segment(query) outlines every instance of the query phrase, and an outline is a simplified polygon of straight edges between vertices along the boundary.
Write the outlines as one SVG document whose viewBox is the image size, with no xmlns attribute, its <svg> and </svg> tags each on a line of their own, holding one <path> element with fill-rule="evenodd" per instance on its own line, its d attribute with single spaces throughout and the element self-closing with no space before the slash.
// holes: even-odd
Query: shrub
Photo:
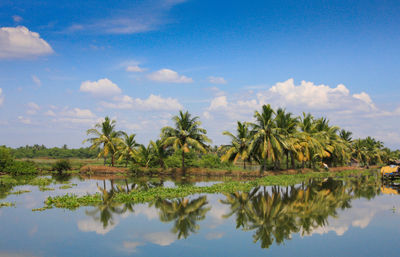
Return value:
<svg viewBox="0 0 400 257">
<path fill-rule="evenodd" d="M 71 164 L 69 160 L 58 160 L 57 162 L 53 164 L 52 169 L 52 170 L 57 171 L 60 173 L 63 171 L 71 170 L 72 169 Z"/>
<path fill-rule="evenodd" d="M 37 174 L 38 172 L 38 170 L 34 162 L 28 161 L 10 161 L 4 169 L 5 172 L 10 173 L 14 175 L 31 174 Z"/>
<path fill-rule="evenodd" d="M 10 165 L 13 161 L 14 159 L 9 149 L 3 146 L 1 146 L 0 149 L 0 171 L 4 171 L 5 167 Z"/>
</svg>

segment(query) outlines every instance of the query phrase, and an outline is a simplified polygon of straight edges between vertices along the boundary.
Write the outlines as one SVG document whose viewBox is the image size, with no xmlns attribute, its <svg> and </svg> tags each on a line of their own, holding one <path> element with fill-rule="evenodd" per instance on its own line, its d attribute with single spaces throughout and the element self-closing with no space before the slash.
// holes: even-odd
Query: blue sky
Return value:
<svg viewBox="0 0 400 257">
<path fill-rule="evenodd" d="M 226 139 L 220 134 L 224 130 L 234 130 L 236 120 L 251 121 L 253 112 L 263 104 L 269 103 L 275 107 L 285 107 L 293 113 L 311 112 L 317 116 L 327 116 L 332 123 L 353 131 L 355 137 L 374 136 L 393 148 L 400 148 L 400 106 L 399 102 L 400 64 L 400 1 L 232 1 L 178 0 L 122 1 L 2 1 L 0 5 L 0 144 L 15 146 L 38 143 L 50 146 L 59 146 L 65 143 L 74 147 L 81 146 L 86 130 L 107 115 L 116 119 L 120 129 L 137 134 L 141 144 L 157 137 L 162 126 L 167 125 L 179 109 L 186 109 L 200 117 L 215 144 L 225 143 Z"/>
</svg>

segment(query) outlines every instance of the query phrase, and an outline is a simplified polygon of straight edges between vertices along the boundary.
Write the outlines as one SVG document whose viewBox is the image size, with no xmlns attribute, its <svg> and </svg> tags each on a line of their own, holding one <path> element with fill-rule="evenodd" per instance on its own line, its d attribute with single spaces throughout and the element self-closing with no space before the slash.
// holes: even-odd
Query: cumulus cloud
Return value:
<svg viewBox="0 0 400 257">
<path fill-rule="evenodd" d="M 99 120 L 97 117 L 91 110 L 87 109 L 73 108 L 66 107 L 56 113 L 54 111 L 50 110 L 45 113 L 47 116 L 51 116 L 54 117 L 52 121 L 54 122 L 72 124 L 77 124 L 90 125 L 95 123 Z"/>
<path fill-rule="evenodd" d="M 228 82 L 222 77 L 217 77 L 212 76 L 208 77 L 209 82 L 213 84 L 225 84 Z"/>
<path fill-rule="evenodd" d="M 53 53 L 53 49 L 51 47 L 46 41 L 42 39 L 38 33 L 29 31 L 26 27 L 22 26 L 15 27 L 0 27 L 0 59 L 4 59 L 23 58 L 45 55 Z"/>
<path fill-rule="evenodd" d="M 126 71 L 129 72 L 143 72 L 147 70 L 144 68 L 139 67 L 139 65 L 130 65 L 126 67 Z"/>
<path fill-rule="evenodd" d="M 0 106 L 2 106 L 4 101 L 4 97 L 5 99 L 2 88 L 0 88 Z"/>
<path fill-rule="evenodd" d="M 162 69 L 148 75 L 147 78 L 153 81 L 159 82 L 178 83 L 192 83 L 193 81 L 193 79 L 185 76 L 184 75 L 180 75 L 175 71 L 168 69 Z"/>
<path fill-rule="evenodd" d="M 227 97 L 225 96 L 220 96 L 213 99 L 212 100 L 210 104 L 209 110 L 223 109 L 227 107 L 228 107 Z"/>
<path fill-rule="evenodd" d="M 103 78 L 105 79 L 100 79 L 97 81 L 85 81 L 81 83 L 80 90 L 82 92 L 86 92 L 91 94 L 95 96 L 105 96 L 116 95 L 121 94 L 121 90 L 117 85 L 107 78 Z"/>
<path fill-rule="evenodd" d="M 37 104 L 33 102 L 29 102 L 27 105 L 28 108 L 27 113 L 27 114 L 31 115 L 36 114 L 39 109 L 40 111 L 40 107 Z"/>
<path fill-rule="evenodd" d="M 39 87 L 41 86 L 41 81 L 37 76 L 33 75 L 32 78 L 33 82 Z"/>
<path fill-rule="evenodd" d="M 117 96 L 113 97 L 113 102 L 106 102 L 104 101 L 101 103 L 103 107 L 109 108 L 120 109 L 126 109 L 149 110 L 175 110 L 184 109 L 177 99 L 168 97 L 169 98 L 164 98 L 158 95 L 151 94 L 147 99 L 143 99 L 137 98 L 135 99 L 127 95 Z"/>
</svg>

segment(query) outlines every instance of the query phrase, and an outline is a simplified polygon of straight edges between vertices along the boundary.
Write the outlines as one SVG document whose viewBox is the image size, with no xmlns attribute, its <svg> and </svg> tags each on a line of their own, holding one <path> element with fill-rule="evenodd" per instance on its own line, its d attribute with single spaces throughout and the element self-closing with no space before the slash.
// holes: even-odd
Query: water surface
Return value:
<svg viewBox="0 0 400 257">
<path fill-rule="evenodd" d="M 380 186 L 380 180 L 361 178 L 345 181 L 329 179 L 324 181 L 315 181 L 290 187 L 258 187 L 249 192 L 239 192 L 231 194 L 204 194 L 169 200 L 161 199 L 146 204 L 116 204 L 111 199 L 95 207 L 83 207 L 76 210 L 51 209 L 40 212 L 32 212 L 32 208 L 41 208 L 46 197 L 68 193 L 81 195 L 98 192 L 104 189 L 111 194 L 113 190 L 145 190 L 150 187 L 159 186 L 171 187 L 190 184 L 201 186 L 208 185 L 214 182 L 196 182 L 168 181 L 161 179 L 141 179 L 101 180 L 70 177 L 48 185 L 54 191 L 40 191 L 38 186 L 23 185 L 14 187 L 9 191 L 28 190 L 32 192 L 18 195 L 9 194 L 0 201 L 14 202 L 16 207 L 5 207 L 0 209 L 0 256 L 194 256 L 370 256 L 380 256 L 397 255 L 397 242 L 400 235 L 400 197 L 396 194 L 398 190 Z M 68 189 L 61 189 L 62 183 L 77 184 Z"/>
</svg>

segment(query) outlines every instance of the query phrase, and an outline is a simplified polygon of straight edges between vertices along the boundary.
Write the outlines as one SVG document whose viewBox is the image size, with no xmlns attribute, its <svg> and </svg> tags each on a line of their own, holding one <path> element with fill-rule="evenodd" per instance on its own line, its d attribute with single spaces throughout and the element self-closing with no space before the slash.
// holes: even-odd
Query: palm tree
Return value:
<svg viewBox="0 0 400 257">
<path fill-rule="evenodd" d="M 120 144 L 118 147 L 118 152 L 120 155 L 119 161 L 125 160 L 126 161 L 125 166 L 127 167 L 129 161 L 132 160 L 134 155 L 135 155 L 136 147 L 140 145 L 135 141 L 135 134 L 128 135 L 127 133 L 123 132 L 123 140 L 121 140 Z"/>
<path fill-rule="evenodd" d="M 223 131 L 223 135 L 228 135 L 231 139 L 231 145 L 224 145 L 219 148 L 225 151 L 224 155 L 221 158 L 222 161 L 233 161 L 235 164 L 239 158 L 243 160 L 243 168 L 246 169 L 246 163 L 250 158 L 249 147 L 250 141 L 249 143 L 250 132 L 248 128 L 248 124 L 243 122 L 243 123 L 237 121 L 237 134 L 236 136 L 231 133 L 227 131 Z"/>
<path fill-rule="evenodd" d="M 251 124 L 253 129 L 251 133 L 251 137 L 252 141 L 250 145 L 250 151 L 254 153 L 259 153 L 261 158 L 262 163 L 260 171 L 261 172 L 265 171 L 267 159 L 269 159 L 275 162 L 281 153 L 282 151 L 283 140 L 276 125 L 274 120 L 275 112 L 268 103 L 268 105 L 262 105 L 262 111 L 260 114 L 257 110 L 254 115 L 256 122 Z"/>
<path fill-rule="evenodd" d="M 279 128 L 279 132 L 281 135 L 285 143 L 283 147 L 286 157 L 286 168 L 289 169 L 289 155 L 291 156 L 292 162 L 292 169 L 295 166 L 294 161 L 294 156 L 296 140 L 295 135 L 297 132 L 298 118 L 293 117 L 291 112 L 286 112 L 286 109 L 278 108 L 275 120 L 277 128 Z"/>
<path fill-rule="evenodd" d="M 169 156 L 169 152 L 165 146 L 164 146 L 162 141 L 161 140 L 157 140 L 154 142 L 155 141 L 150 141 L 151 150 L 153 155 L 153 158 L 157 160 L 161 168 L 164 169 L 166 168 L 165 163 L 165 159 Z"/>
<path fill-rule="evenodd" d="M 149 165 L 153 159 L 153 156 L 151 148 L 151 144 L 150 144 L 146 147 L 143 145 L 139 145 L 139 147 L 137 151 L 136 150 L 135 158 L 134 158 L 136 163 L 138 163 L 142 166 L 146 167 L 147 169 L 149 166 Z"/>
<path fill-rule="evenodd" d="M 198 150 L 205 153 L 206 151 L 206 143 L 211 143 L 211 141 L 206 135 L 206 130 L 200 127 L 201 123 L 198 119 L 200 118 L 196 116 L 192 118 L 190 113 L 181 111 L 180 110 L 179 115 L 173 117 L 172 119 L 175 123 L 175 128 L 169 126 L 162 128 L 161 133 L 161 137 L 163 141 L 164 146 L 172 146 L 175 151 L 182 150 L 182 170 L 185 170 L 185 153 L 189 152 L 191 148 Z"/>
<path fill-rule="evenodd" d="M 110 152 L 111 156 L 111 165 L 114 166 L 114 161 L 117 150 L 117 146 L 120 142 L 120 137 L 123 133 L 120 131 L 115 131 L 116 121 L 114 120 L 110 120 L 108 116 L 106 116 L 104 121 L 96 124 L 94 128 L 87 130 L 87 135 L 91 135 L 92 137 L 87 139 L 83 141 L 83 143 L 90 142 L 91 144 L 90 149 L 95 149 L 100 148 L 101 150 L 97 158 L 104 157 L 104 164 L 107 157 Z"/>
</svg>

